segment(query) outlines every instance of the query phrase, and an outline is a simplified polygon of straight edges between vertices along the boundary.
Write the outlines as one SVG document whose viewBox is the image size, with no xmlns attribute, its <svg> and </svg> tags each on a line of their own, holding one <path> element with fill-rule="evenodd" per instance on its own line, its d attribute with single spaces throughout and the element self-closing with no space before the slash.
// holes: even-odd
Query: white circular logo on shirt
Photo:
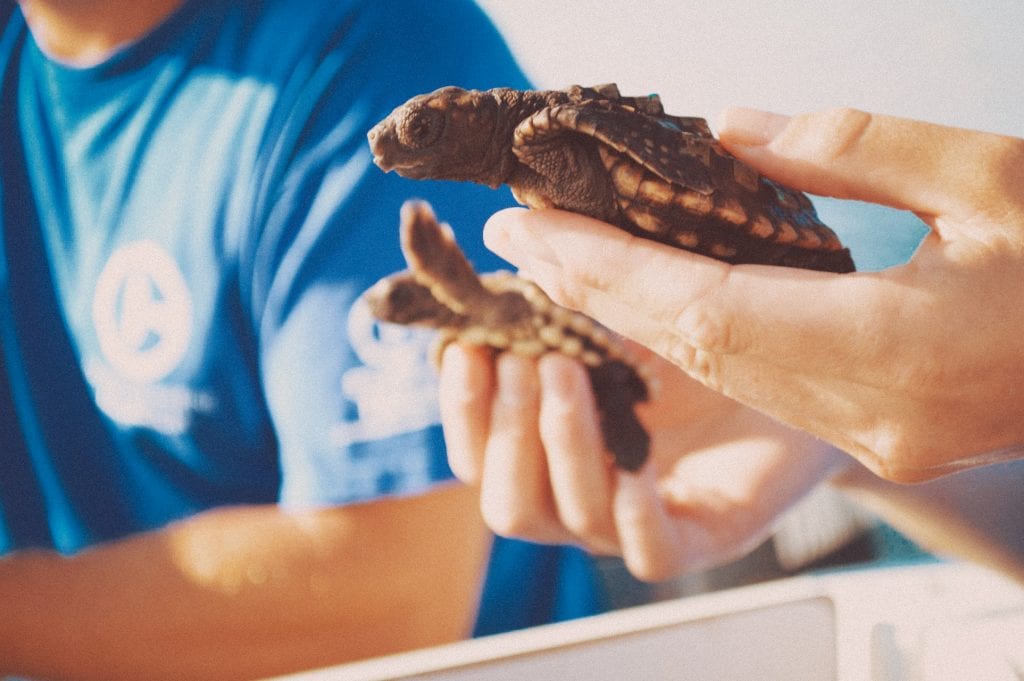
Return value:
<svg viewBox="0 0 1024 681">
<path fill-rule="evenodd" d="M 193 307 L 191 295 L 178 265 L 162 246 L 150 241 L 139 241 L 123 245 L 111 255 L 98 279 L 93 299 L 92 316 L 101 352 L 113 368 L 126 378 L 143 383 L 156 382 L 166 377 L 176 368 L 186 354 L 193 330 Z"/>
</svg>

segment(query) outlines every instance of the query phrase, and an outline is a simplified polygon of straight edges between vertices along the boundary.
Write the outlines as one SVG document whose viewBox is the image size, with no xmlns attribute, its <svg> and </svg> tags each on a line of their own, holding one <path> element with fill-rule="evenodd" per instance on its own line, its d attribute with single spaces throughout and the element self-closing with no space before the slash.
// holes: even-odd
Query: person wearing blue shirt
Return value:
<svg viewBox="0 0 1024 681">
<path fill-rule="evenodd" d="M 470 632 L 485 633 L 596 612 L 601 596 L 582 552 L 491 539 L 479 517 L 477 492 L 452 481 L 440 432 L 435 378 L 425 358 L 428 337 L 374 323 L 360 297 L 377 279 L 402 267 L 396 233 L 400 204 L 412 195 L 430 200 L 441 218 L 453 223 L 479 268 L 500 266 L 480 244 L 479 229 L 488 215 L 512 202 L 507 193 L 466 185 L 409 182 L 375 169 L 364 136 L 371 125 L 412 94 L 453 83 L 470 87 L 525 86 L 527 82 L 491 24 L 470 1 L 438 4 L 318 0 L 298 6 L 283 0 L 169 0 L 111 1 L 0 0 L 0 229 L 0 604 L 0 673 L 51 678 L 245 678 L 279 673 L 456 639 Z"/>
</svg>

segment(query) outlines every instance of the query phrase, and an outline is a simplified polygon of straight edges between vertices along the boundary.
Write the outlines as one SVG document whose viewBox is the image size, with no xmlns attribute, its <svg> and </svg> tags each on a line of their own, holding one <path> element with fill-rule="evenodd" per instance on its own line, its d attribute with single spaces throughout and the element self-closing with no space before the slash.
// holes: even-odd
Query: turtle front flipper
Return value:
<svg viewBox="0 0 1024 681">
<path fill-rule="evenodd" d="M 578 107 L 566 104 L 544 108 L 523 120 L 513 131 L 512 151 L 520 164 L 507 182 L 519 203 L 532 208 L 559 208 L 614 222 L 617 214 L 613 185 L 601 161 L 600 153 L 594 140 L 567 125 L 567 120 Z"/>
<path fill-rule="evenodd" d="M 464 313 L 467 308 L 487 302 L 493 296 L 482 284 L 472 266 L 457 245 L 450 226 L 437 220 L 430 205 L 424 201 L 411 200 L 404 203 L 401 210 L 400 241 L 403 254 L 416 280 L 429 289 L 438 302 L 457 313 Z"/>
</svg>

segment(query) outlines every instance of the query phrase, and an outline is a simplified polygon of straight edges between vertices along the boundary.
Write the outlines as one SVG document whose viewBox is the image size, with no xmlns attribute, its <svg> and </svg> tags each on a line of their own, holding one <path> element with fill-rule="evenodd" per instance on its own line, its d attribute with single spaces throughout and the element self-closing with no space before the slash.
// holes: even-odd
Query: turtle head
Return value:
<svg viewBox="0 0 1024 681">
<path fill-rule="evenodd" d="M 470 181 L 497 186 L 503 181 L 503 174 L 507 172 L 503 159 L 510 155 L 510 140 L 501 140 L 497 134 L 500 111 L 499 101 L 489 92 L 468 90 L 455 87 L 445 87 L 431 93 L 417 96 L 397 108 L 367 134 L 374 157 L 374 162 L 385 171 L 395 170 L 400 175 L 416 179 L 440 179 Z"/>
</svg>

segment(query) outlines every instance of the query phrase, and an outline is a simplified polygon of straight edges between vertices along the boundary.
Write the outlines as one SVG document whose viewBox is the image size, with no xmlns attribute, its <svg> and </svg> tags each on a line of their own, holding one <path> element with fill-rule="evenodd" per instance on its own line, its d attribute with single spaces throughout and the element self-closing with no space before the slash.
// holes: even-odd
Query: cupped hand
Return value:
<svg viewBox="0 0 1024 681">
<path fill-rule="evenodd" d="M 635 475 L 615 468 L 603 447 L 586 369 L 567 357 L 552 353 L 535 360 L 504 353 L 495 359 L 489 351 L 471 346 L 450 345 L 444 355 L 441 374 L 441 408 L 451 467 L 462 481 L 480 486 L 483 516 L 497 533 L 542 542 L 577 544 L 598 553 L 622 555 L 629 570 L 641 579 L 658 580 L 739 557 L 768 537 L 775 518 L 843 464 L 846 457 L 815 439 L 779 424 L 703 386 L 651 352 L 642 355 L 655 376 L 652 400 L 641 407 L 640 417 L 652 435 L 652 459 Z"/>
<path fill-rule="evenodd" d="M 767 176 L 810 193 L 877 203 L 914 212 L 932 229 L 908 264 L 886 270 L 841 275 L 753 265 L 732 266 L 634 237 L 597 221 L 561 211 L 507 210 L 493 217 L 485 229 L 489 246 L 521 268 L 559 302 L 582 311 L 667 358 L 702 383 L 793 426 L 806 430 L 850 453 L 883 478 L 907 482 L 928 479 L 963 468 L 1024 456 L 1024 190 L 1024 140 L 849 110 L 836 110 L 791 117 L 733 108 L 720 120 L 719 136 L 730 151 Z"/>
</svg>

